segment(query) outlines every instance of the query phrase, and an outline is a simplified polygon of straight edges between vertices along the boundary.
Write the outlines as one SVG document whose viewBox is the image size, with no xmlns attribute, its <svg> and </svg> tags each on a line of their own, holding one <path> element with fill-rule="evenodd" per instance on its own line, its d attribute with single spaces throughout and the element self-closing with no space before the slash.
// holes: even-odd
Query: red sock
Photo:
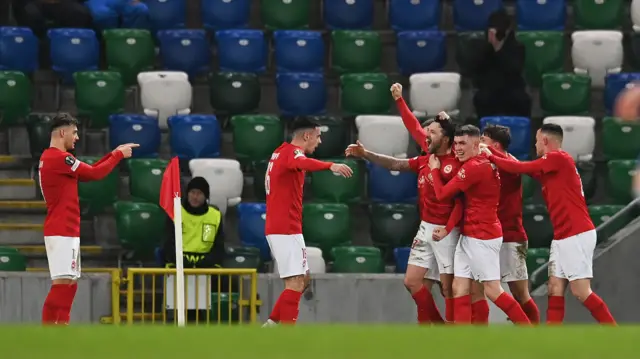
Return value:
<svg viewBox="0 0 640 359">
<path fill-rule="evenodd" d="M 49 292 L 44 302 L 42 314 L 42 324 L 56 324 L 58 319 L 58 313 L 60 309 L 64 304 L 65 292 L 67 285 L 61 284 L 52 284 Z"/>
<path fill-rule="evenodd" d="M 77 282 L 69 285 L 64 285 L 64 300 L 62 304 L 58 309 L 57 316 L 57 320 L 58 324 L 64 325 L 68 325 L 70 321 L 70 316 L 72 307 L 75 297 L 77 290 Z"/>
<path fill-rule="evenodd" d="M 563 322 L 565 310 L 565 301 L 564 296 L 548 296 L 547 320 L 547 324 L 560 324 Z"/>
<path fill-rule="evenodd" d="M 281 294 L 278 300 L 279 304 L 279 322 L 283 324 L 289 324 L 294 325 L 297 321 L 299 310 L 299 304 L 301 297 L 302 293 L 289 289 L 285 289 Z"/>
<path fill-rule="evenodd" d="M 514 324 L 530 324 L 530 321 L 519 304 L 512 296 L 505 292 L 503 292 L 496 300 L 494 303 L 505 313 Z"/>
<path fill-rule="evenodd" d="M 525 303 L 520 305 L 532 324 L 539 324 L 540 322 L 540 313 L 538 308 L 532 298 L 531 298 Z"/>
<path fill-rule="evenodd" d="M 488 303 L 486 299 L 477 301 L 471 304 L 471 309 L 472 315 L 471 322 L 474 324 L 483 325 L 487 325 L 489 322 L 489 311 L 490 311 Z"/>
<path fill-rule="evenodd" d="M 605 303 L 596 293 L 592 292 L 583 303 L 585 307 L 589 310 L 594 318 L 601 324 L 609 324 L 616 325 L 616 323 L 608 308 L 608 307 Z"/>
<path fill-rule="evenodd" d="M 450 323 L 454 323 L 454 299 L 452 298 L 445 298 L 446 311 L 445 313 L 446 321 Z"/>
<path fill-rule="evenodd" d="M 444 322 L 437 307 L 431 294 L 424 285 L 416 292 L 412 296 L 417 306 L 418 320 L 419 324 L 434 323 L 442 323 Z"/>
<path fill-rule="evenodd" d="M 454 303 L 454 322 L 457 324 L 470 324 L 472 316 L 471 305 L 471 298 L 470 294 L 465 296 L 459 297 L 453 299 Z"/>
<path fill-rule="evenodd" d="M 279 323 L 280 319 L 280 307 L 281 299 L 282 295 L 280 296 L 279 296 L 274 305 L 269 317 L 269 319 L 277 323 Z"/>
</svg>

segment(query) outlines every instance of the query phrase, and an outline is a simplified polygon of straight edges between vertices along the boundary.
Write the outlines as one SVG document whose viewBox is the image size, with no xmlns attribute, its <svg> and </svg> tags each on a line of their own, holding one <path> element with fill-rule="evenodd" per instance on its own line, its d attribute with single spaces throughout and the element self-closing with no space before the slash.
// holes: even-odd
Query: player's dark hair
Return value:
<svg viewBox="0 0 640 359">
<path fill-rule="evenodd" d="M 490 124 L 485 127 L 483 131 L 483 135 L 488 137 L 492 140 L 498 142 L 502 147 L 505 151 L 509 146 L 511 141 L 510 131 L 509 127 L 504 126 L 500 125 Z"/>
<path fill-rule="evenodd" d="M 443 132 L 443 136 L 449 139 L 449 143 L 448 145 L 450 148 L 453 144 L 454 137 L 456 129 L 456 126 L 451 120 L 446 118 L 441 118 L 438 114 L 435 118 L 426 120 L 421 124 L 423 128 L 429 126 L 430 124 L 435 122 L 439 124 Z"/>
<path fill-rule="evenodd" d="M 480 132 L 479 128 L 473 125 L 464 125 L 459 127 L 458 127 L 455 132 L 455 136 L 462 136 L 467 135 L 471 137 L 480 137 Z"/>
<path fill-rule="evenodd" d="M 293 121 L 291 128 L 292 132 L 296 132 L 302 130 L 310 130 L 315 128 L 318 127 L 318 124 L 309 118 L 305 117 L 301 117 Z"/>
<path fill-rule="evenodd" d="M 51 132 L 61 127 L 70 126 L 77 126 L 78 122 L 76 118 L 75 118 L 69 114 L 65 113 L 59 113 L 51 119 L 50 126 Z"/>
<path fill-rule="evenodd" d="M 562 127 L 556 124 L 548 123 L 547 124 L 543 124 L 540 128 L 541 133 L 557 136 L 558 138 L 562 140 L 563 138 L 563 131 Z"/>
</svg>

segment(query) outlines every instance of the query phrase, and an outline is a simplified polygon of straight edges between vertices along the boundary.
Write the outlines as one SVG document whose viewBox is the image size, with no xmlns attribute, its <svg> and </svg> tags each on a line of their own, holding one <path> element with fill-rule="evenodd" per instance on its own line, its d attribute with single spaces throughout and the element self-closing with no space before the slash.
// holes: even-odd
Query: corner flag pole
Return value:
<svg viewBox="0 0 640 359">
<path fill-rule="evenodd" d="M 185 286 L 184 282 L 185 278 L 184 274 L 183 257 L 182 219 L 181 216 L 181 199 L 178 195 L 173 198 L 174 204 L 174 217 L 176 266 L 176 285 L 177 289 L 176 306 L 178 327 L 182 327 L 185 326 Z"/>
</svg>

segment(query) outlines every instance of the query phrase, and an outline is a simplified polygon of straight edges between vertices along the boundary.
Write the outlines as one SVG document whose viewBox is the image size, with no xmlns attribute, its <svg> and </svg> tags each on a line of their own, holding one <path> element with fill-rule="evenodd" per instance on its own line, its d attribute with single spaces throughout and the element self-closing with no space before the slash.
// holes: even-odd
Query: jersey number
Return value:
<svg viewBox="0 0 640 359">
<path fill-rule="evenodd" d="M 273 162 L 269 162 L 265 176 L 265 191 L 266 195 L 269 195 L 270 193 L 270 173 L 273 167 Z"/>
</svg>

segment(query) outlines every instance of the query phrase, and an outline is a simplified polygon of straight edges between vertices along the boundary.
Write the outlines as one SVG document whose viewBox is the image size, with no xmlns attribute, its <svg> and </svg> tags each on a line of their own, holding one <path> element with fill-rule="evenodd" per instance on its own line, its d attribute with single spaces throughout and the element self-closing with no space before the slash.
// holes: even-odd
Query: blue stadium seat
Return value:
<svg viewBox="0 0 640 359">
<path fill-rule="evenodd" d="M 186 19 L 186 0 L 144 0 L 149 10 L 149 17 L 153 31 L 184 28 Z"/>
<path fill-rule="evenodd" d="M 512 155 L 519 159 L 526 159 L 531 151 L 532 147 L 531 140 L 532 135 L 530 119 L 525 117 L 496 116 L 492 117 L 483 117 L 480 121 L 482 131 L 488 124 L 493 124 L 505 126 L 510 128 L 511 138 L 511 143 L 508 150 Z"/>
<path fill-rule="evenodd" d="M 437 30 L 439 26 L 441 15 L 441 1 L 426 1 L 404 0 L 393 0 L 389 2 L 389 22 L 392 28 L 397 31 L 414 30 Z"/>
<path fill-rule="evenodd" d="M 73 72 L 98 70 L 99 54 L 99 43 L 93 30 L 85 29 L 81 29 L 62 28 L 48 30 L 48 36 L 50 40 L 50 51 L 52 66 L 53 70 L 60 74 L 65 82 L 73 82 Z"/>
<path fill-rule="evenodd" d="M 257 73 L 264 72 L 266 68 L 267 56 L 267 44 L 264 38 L 264 33 L 259 30 L 222 30 L 216 32 L 216 38 L 218 49 L 218 55 L 220 71 L 225 72 L 244 72 Z"/>
<path fill-rule="evenodd" d="M 238 232 L 242 246 L 255 247 L 259 249 L 261 253 L 261 257 L 263 261 L 267 261 L 271 260 L 271 255 L 269 246 L 264 233 L 266 213 L 266 204 L 262 203 L 241 203 L 237 205 L 238 218 Z"/>
<path fill-rule="evenodd" d="M 28 27 L 0 27 L 0 70 L 18 71 L 29 74 L 38 69 L 39 65 L 38 55 L 39 51 L 39 40 Z"/>
<path fill-rule="evenodd" d="M 565 0 L 539 1 L 541 0 L 517 0 L 516 7 L 518 29 L 526 31 L 557 31 L 564 30 L 565 26 L 566 10 Z"/>
<path fill-rule="evenodd" d="M 407 269 L 409 256 L 411 249 L 410 247 L 399 247 L 394 249 L 393 254 L 394 252 L 395 266 L 396 266 L 395 271 L 397 273 L 405 273 Z"/>
<path fill-rule="evenodd" d="M 324 74 L 318 73 L 281 73 L 277 75 L 277 96 L 279 109 L 284 115 L 293 116 L 316 115 L 324 113 L 327 100 L 327 91 L 324 78 Z"/>
<path fill-rule="evenodd" d="M 482 31 L 486 30 L 488 17 L 495 11 L 502 8 L 502 0 L 484 0 L 480 1 L 476 0 L 454 0 L 453 9 L 453 14 L 456 31 Z"/>
<path fill-rule="evenodd" d="M 160 46 L 160 52 L 164 69 L 169 70 L 185 72 L 191 76 L 208 71 L 210 67 L 211 59 L 211 51 L 209 41 L 205 30 L 188 29 L 181 29 L 177 30 L 164 30 L 157 33 Z"/>
<path fill-rule="evenodd" d="M 374 202 L 391 203 L 397 203 L 414 202 L 417 198 L 417 175 L 412 172 L 404 172 L 390 171 L 382 167 L 368 162 L 368 189 L 369 199 Z"/>
<path fill-rule="evenodd" d="M 211 31 L 227 29 L 240 29 L 248 26 L 251 4 L 251 0 L 201 0 L 201 15 L 204 26 L 207 30 Z"/>
<path fill-rule="evenodd" d="M 374 13 L 373 4 L 373 0 L 323 0 L 323 16 L 326 26 L 331 29 L 367 29 L 372 26 Z"/>
<path fill-rule="evenodd" d="M 280 30 L 274 32 L 275 59 L 278 72 L 323 72 L 325 54 L 324 43 L 321 32 L 313 31 Z"/>
<path fill-rule="evenodd" d="M 161 134 L 157 118 L 140 114 L 114 114 L 109 117 L 110 126 L 109 129 L 109 138 L 111 148 L 115 148 L 121 144 L 130 143 L 136 143 L 141 146 L 134 151 L 134 157 L 141 158 L 150 157 L 154 158 L 157 157 L 161 141 Z"/>
<path fill-rule="evenodd" d="M 220 125 L 215 115 L 197 115 L 176 115 L 169 117 L 168 122 L 170 130 L 171 151 L 180 158 L 186 159 L 219 157 L 220 153 L 221 139 L 222 134 Z"/>
<path fill-rule="evenodd" d="M 446 36 L 444 32 L 438 31 L 405 31 L 397 33 L 397 49 L 396 53 L 399 72 L 406 76 L 416 73 L 432 72 L 441 70 L 446 65 Z"/>
<path fill-rule="evenodd" d="M 613 73 L 607 75 L 605 79 L 604 100 L 604 104 L 607 111 L 609 114 L 612 111 L 616 98 L 621 91 L 624 90 L 627 84 L 640 81 L 640 73 Z"/>
</svg>

